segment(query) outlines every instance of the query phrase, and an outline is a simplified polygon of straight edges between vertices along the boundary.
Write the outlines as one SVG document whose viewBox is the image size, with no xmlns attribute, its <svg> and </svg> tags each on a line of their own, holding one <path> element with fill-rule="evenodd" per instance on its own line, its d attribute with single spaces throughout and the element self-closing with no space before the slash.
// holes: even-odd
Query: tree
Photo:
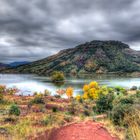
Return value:
<svg viewBox="0 0 140 140">
<path fill-rule="evenodd" d="M 65 76 L 64 76 L 63 72 L 58 71 L 54 71 L 51 76 L 52 83 L 53 82 L 63 82 L 65 80 Z"/>
</svg>

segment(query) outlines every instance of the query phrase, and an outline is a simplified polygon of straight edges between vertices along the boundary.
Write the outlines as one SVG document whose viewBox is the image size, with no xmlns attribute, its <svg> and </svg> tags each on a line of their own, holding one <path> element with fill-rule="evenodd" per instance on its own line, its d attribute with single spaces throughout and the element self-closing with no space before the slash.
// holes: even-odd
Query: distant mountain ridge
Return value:
<svg viewBox="0 0 140 140">
<path fill-rule="evenodd" d="M 8 64 L 0 63 L 0 70 L 4 70 L 8 68 L 10 66 L 6 65 Z"/>
<path fill-rule="evenodd" d="M 0 67 L 5 67 L 9 65 L 2 63 L 1 64 L 0 62 Z"/>
<path fill-rule="evenodd" d="M 126 44 L 119 41 L 100 41 L 97 40 L 89 42 L 76 46 L 77 47 L 73 48 L 63 50 L 56 54 L 38 61 L 33 62 L 29 64 L 17 67 L 16 66 L 16 71 L 22 73 L 32 73 L 44 75 L 47 75 L 54 71 L 59 70 L 57 71 L 62 71 L 69 74 L 72 73 L 76 74 L 81 73 L 81 74 L 90 73 L 105 73 L 116 72 L 114 73 L 121 72 L 133 72 L 137 71 L 140 72 L 140 51 L 136 51 L 132 49 Z"/>
<path fill-rule="evenodd" d="M 9 64 L 7 64 L 11 67 L 16 67 L 22 65 L 29 64 L 31 62 L 25 61 L 16 61 L 18 62 L 13 62 Z"/>
</svg>

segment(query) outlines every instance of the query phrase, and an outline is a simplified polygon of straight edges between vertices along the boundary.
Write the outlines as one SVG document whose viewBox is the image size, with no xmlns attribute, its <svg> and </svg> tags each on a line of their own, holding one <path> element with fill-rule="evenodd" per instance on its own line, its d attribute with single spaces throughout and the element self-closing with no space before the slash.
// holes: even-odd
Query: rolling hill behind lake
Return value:
<svg viewBox="0 0 140 140">
<path fill-rule="evenodd" d="M 16 71 L 22 73 L 33 73 L 38 74 L 47 75 L 54 71 L 59 70 L 57 71 L 62 71 L 65 73 L 94 73 L 103 73 L 116 72 L 114 73 L 121 72 L 136 72 L 136 71 L 140 72 L 140 51 L 136 51 L 132 49 L 126 44 L 119 41 L 92 41 L 84 44 L 79 45 L 74 48 L 67 49 L 63 50 L 56 54 L 48 57 L 41 60 L 36 61 L 29 64 L 23 65 L 15 68 Z"/>
</svg>

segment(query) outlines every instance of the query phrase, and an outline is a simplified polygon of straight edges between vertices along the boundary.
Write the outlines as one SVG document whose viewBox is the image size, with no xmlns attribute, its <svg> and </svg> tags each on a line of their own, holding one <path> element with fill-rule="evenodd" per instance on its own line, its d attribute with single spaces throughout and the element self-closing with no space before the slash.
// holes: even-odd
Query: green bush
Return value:
<svg viewBox="0 0 140 140">
<path fill-rule="evenodd" d="M 50 96 L 51 94 L 51 92 L 50 91 L 46 89 L 44 92 L 44 96 Z"/>
<path fill-rule="evenodd" d="M 133 103 L 134 105 L 134 97 L 130 96 L 123 96 L 119 98 L 116 98 L 114 101 L 112 112 L 111 117 L 111 118 L 114 124 L 117 125 L 126 125 L 124 120 L 124 116 L 127 114 L 129 115 L 132 111 Z"/>
<path fill-rule="evenodd" d="M 131 113 L 132 109 L 131 104 L 124 104 L 118 103 L 120 104 L 115 105 L 112 111 L 111 118 L 114 124 L 117 125 L 126 125 L 124 119 L 124 118 L 126 114 L 129 115 Z"/>
<path fill-rule="evenodd" d="M 104 113 L 108 111 L 111 111 L 113 107 L 113 101 L 115 97 L 114 98 L 114 94 L 109 94 L 105 95 L 101 95 L 97 101 L 96 100 L 96 105 L 97 106 L 93 107 L 93 110 L 97 112 L 98 113 Z"/>
<path fill-rule="evenodd" d="M 68 111 L 71 115 L 75 115 L 77 111 L 77 105 L 75 101 L 72 101 L 70 105 L 68 107 Z"/>
<path fill-rule="evenodd" d="M 84 112 L 83 112 L 85 116 L 90 116 L 90 113 L 88 109 L 85 109 Z"/>
<path fill-rule="evenodd" d="M 120 103 L 123 104 L 133 104 L 134 102 L 133 103 L 133 98 L 129 97 L 125 97 L 125 98 L 120 99 Z"/>
<path fill-rule="evenodd" d="M 133 86 L 132 85 L 131 90 L 137 90 L 138 89 L 137 86 Z"/>
<path fill-rule="evenodd" d="M 0 93 L 0 103 L 3 102 L 3 94 Z"/>
<path fill-rule="evenodd" d="M 63 72 L 58 71 L 54 71 L 51 75 L 51 78 L 52 82 L 61 82 L 65 80 L 65 76 L 64 76 Z"/>
<path fill-rule="evenodd" d="M 14 104 L 10 106 L 9 113 L 11 115 L 19 116 L 20 115 L 20 111 L 19 107 L 15 104 Z"/>
<path fill-rule="evenodd" d="M 118 86 L 116 87 L 115 88 L 116 93 L 117 91 L 117 95 L 122 94 L 126 94 L 127 93 L 126 89 L 123 88 L 119 86 Z"/>
<path fill-rule="evenodd" d="M 0 94 L 3 93 L 1 94 L 5 93 L 6 89 L 6 86 L 2 85 L 0 85 Z"/>
<path fill-rule="evenodd" d="M 45 104 L 43 97 L 43 95 L 35 95 L 34 99 L 32 99 L 30 103 L 33 104 Z"/>
<path fill-rule="evenodd" d="M 117 104 L 133 104 L 136 97 L 135 97 L 135 95 L 132 96 L 133 95 L 129 96 L 129 95 L 125 96 L 123 94 L 122 96 L 117 96 L 113 102 L 113 106 L 117 105 Z M 134 97 L 133 97 L 134 96 Z"/>
<path fill-rule="evenodd" d="M 53 112 L 57 112 L 58 110 L 58 108 L 57 107 L 53 107 L 52 110 Z"/>
</svg>

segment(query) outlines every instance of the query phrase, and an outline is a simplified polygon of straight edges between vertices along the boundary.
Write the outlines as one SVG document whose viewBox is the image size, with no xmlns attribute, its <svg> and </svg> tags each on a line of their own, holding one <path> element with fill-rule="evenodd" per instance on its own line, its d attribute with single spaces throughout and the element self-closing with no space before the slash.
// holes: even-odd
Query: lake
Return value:
<svg viewBox="0 0 140 140">
<path fill-rule="evenodd" d="M 53 95 L 55 94 L 57 89 L 61 88 L 65 88 L 69 86 L 72 86 L 74 89 L 74 95 L 78 94 L 76 93 L 81 93 L 83 85 L 88 83 L 93 80 L 98 82 L 101 85 L 106 85 L 110 87 L 121 86 L 128 89 L 135 85 L 139 87 L 140 85 L 140 78 L 138 77 L 134 77 L 118 75 L 112 75 L 114 74 L 108 75 L 99 75 L 95 74 L 91 75 L 84 75 L 67 77 L 64 85 L 56 85 L 51 82 L 49 78 L 49 77 L 38 76 L 36 75 L 18 74 L 0 74 L 0 83 L 1 85 L 5 85 L 8 87 L 16 87 L 20 90 L 20 94 L 26 95 L 31 94 L 32 94 L 36 91 L 38 92 L 42 92 L 46 89 L 48 89 L 52 94 Z"/>
</svg>

